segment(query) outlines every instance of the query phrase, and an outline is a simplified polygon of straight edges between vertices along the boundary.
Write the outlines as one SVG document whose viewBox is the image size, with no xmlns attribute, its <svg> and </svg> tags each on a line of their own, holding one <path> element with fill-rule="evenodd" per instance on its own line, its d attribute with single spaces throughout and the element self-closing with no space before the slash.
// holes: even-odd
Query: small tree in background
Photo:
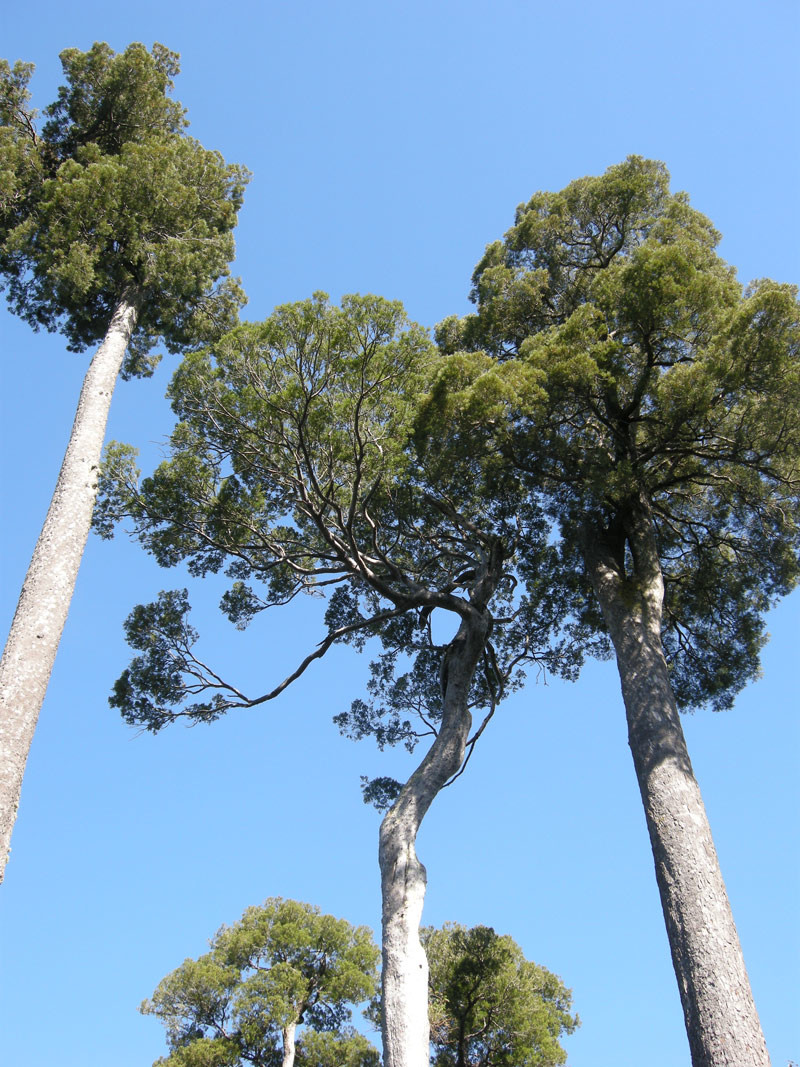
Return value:
<svg viewBox="0 0 800 1067">
<path fill-rule="evenodd" d="M 73 352 L 101 342 L 87 373 L 55 492 L 29 568 L 0 665 L 0 881 L 5 869 L 28 752 L 57 651 L 90 526 L 106 421 L 117 376 L 151 374 L 154 361 L 149 352 L 160 339 L 172 353 L 209 340 L 234 323 L 244 294 L 227 276 L 234 251 L 232 233 L 248 175 L 184 134 L 185 110 L 168 96 L 178 69 L 178 56 L 157 43 L 151 51 L 136 43 L 117 56 L 106 44 L 95 44 L 87 53 L 71 48 L 61 54 L 65 81 L 40 133 L 28 101 L 31 64 L 0 62 L 0 280 L 6 283 L 10 307 L 34 327 L 63 331 Z"/>
<path fill-rule="evenodd" d="M 508 936 L 498 936 L 491 927 L 477 926 L 469 929 L 455 923 L 448 923 L 439 929 L 427 927 L 420 932 L 430 967 L 432 1064 L 436 1067 L 553 1067 L 566 1061 L 566 1053 L 559 1043 L 561 1036 L 571 1034 L 579 1024 L 578 1017 L 571 1014 L 571 994 L 556 975 L 525 958 L 519 946 Z"/>
<path fill-rule="evenodd" d="M 368 928 L 352 926 L 344 920 L 321 914 L 318 907 L 273 897 L 260 906 L 248 908 L 240 920 L 229 927 L 222 927 L 210 943 L 210 951 L 196 960 L 189 959 L 162 980 L 152 997 L 141 1005 L 141 1012 L 157 1016 L 166 1026 L 170 1054 L 156 1062 L 167 1067 L 294 1067 L 378 1067 L 378 1051 L 361 1035 L 348 1026 L 353 1007 L 376 993 L 379 951 Z"/>
</svg>

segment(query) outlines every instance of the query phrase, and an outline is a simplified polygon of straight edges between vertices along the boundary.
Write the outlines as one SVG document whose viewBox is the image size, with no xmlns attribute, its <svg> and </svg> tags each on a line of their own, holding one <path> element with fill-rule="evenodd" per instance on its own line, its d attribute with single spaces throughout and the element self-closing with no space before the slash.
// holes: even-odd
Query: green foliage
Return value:
<svg viewBox="0 0 800 1067">
<path fill-rule="evenodd" d="M 130 645 L 145 654 L 135 658 L 116 682 L 109 704 L 120 709 L 126 721 L 156 732 L 174 719 L 173 706 L 195 692 L 202 692 L 209 688 L 209 674 L 193 655 L 192 648 L 199 635 L 188 621 L 189 607 L 187 589 L 179 591 L 162 592 L 155 603 L 136 607 L 125 622 L 126 637 Z M 214 721 L 229 705 L 219 693 L 209 701 L 192 703 L 184 712 L 196 721 Z"/>
<path fill-rule="evenodd" d="M 6 60 L 0 58 L 0 269 L 5 273 L 11 266 L 2 240 L 32 209 L 32 194 L 42 180 L 43 163 L 35 131 L 36 113 L 30 107 L 30 96 L 28 85 L 33 73 L 33 65 L 17 61 L 12 68 Z"/>
<path fill-rule="evenodd" d="M 371 779 L 365 776 L 361 776 L 362 795 L 365 803 L 372 804 L 378 811 L 387 811 L 397 799 L 403 787 L 403 783 L 388 776 L 381 776 Z"/>
<path fill-rule="evenodd" d="M 306 1030 L 303 1034 L 298 1046 L 296 1061 L 297 1067 L 380 1067 L 380 1054 L 368 1039 L 351 1027 L 344 1026 L 337 1032 Z"/>
<path fill-rule="evenodd" d="M 117 155 L 127 143 L 141 143 L 166 135 L 179 133 L 188 124 L 183 107 L 166 94 L 171 91 L 180 68 L 178 55 L 155 42 L 151 53 L 141 43 L 133 43 L 122 54 L 115 54 L 106 43 L 96 43 L 86 53 L 72 47 L 59 54 L 66 83 L 59 88 L 57 98 L 45 111 L 50 120 L 43 129 L 43 137 L 52 151 L 56 165 L 74 157 L 80 147 L 95 144 L 104 155 Z"/>
<path fill-rule="evenodd" d="M 225 164 L 221 156 L 182 134 L 185 109 L 167 96 L 178 68 L 178 56 L 156 44 L 151 53 L 136 43 L 117 56 L 105 44 L 97 44 L 86 53 L 71 48 L 60 55 L 66 82 L 46 112 L 50 118 L 39 135 L 28 102 L 29 65 L 0 65 L 0 267 L 7 281 L 9 306 L 35 328 L 61 329 L 76 352 L 103 338 L 115 305 L 123 296 L 139 306 L 139 318 L 126 370 L 127 374 L 148 373 L 153 367 L 146 354 L 160 338 L 172 352 L 218 336 L 236 322 L 244 297 L 237 283 L 226 277 L 234 251 L 232 233 L 248 176 L 242 167 Z"/>
<path fill-rule="evenodd" d="M 401 305 L 372 296 L 345 296 L 339 309 L 318 293 L 313 299 L 277 309 L 265 323 L 242 325 L 210 349 L 187 356 L 169 388 L 179 423 L 172 436 L 170 457 L 140 485 L 130 450 L 116 445 L 107 453 L 95 523 L 106 536 L 119 518 L 132 517 L 137 536 L 165 567 L 184 562 L 195 576 L 224 569 L 233 582 L 221 605 L 234 624 L 243 626 L 267 607 L 284 604 L 300 593 L 328 592 L 326 638 L 293 675 L 271 692 L 249 700 L 194 657 L 194 633 L 185 624 L 186 599 L 171 593 L 131 616 L 127 628 L 130 643 L 142 652 L 117 684 L 112 701 L 129 721 L 156 730 L 178 716 L 209 720 L 227 708 L 269 700 L 336 641 L 351 641 L 360 649 L 368 638 L 380 638 L 384 651 L 373 665 L 368 697 L 336 720 L 351 737 L 373 734 L 381 745 L 403 742 L 411 749 L 419 737 L 432 735 L 441 716 L 442 676 L 446 645 L 435 643 L 429 618 L 436 607 L 460 616 L 491 607 L 496 621 L 481 670 L 472 681 L 471 706 L 493 708 L 519 681 L 522 664 L 532 661 L 571 674 L 583 653 L 577 622 L 556 638 L 573 594 L 568 585 L 548 580 L 561 561 L 548 544 L 548 524 L 510 483 L 489 497 L 480 479 L 419 462 L 412 440 L 418 398 L 429 385 L 436 354 L 425 332 L 406 320 Z M 517 593 L 516 546 L 525 538 L 530 593 Z M 484 579 L 489 567 L 498 568 L 489 591 Z"/>
<path fill-rule="evenodd" d="M 548 1067 L 566 1062 L 566 1055 L 559 1042 L 562 1035 L 573 1033 L 580 1021 L 571 1012 L 571 994 L 556 975 L 525 959 L 521 949 L 509 936 L 498 936 L 493 929 L 481 925 L 470 929 L 450 922 L 440 929 L 425 928 L 420 932 L 430 967 L 432 1063 L 437 1067 L 454 1067 L 468 1064 L 472 1067 Z"/>
<path fill-rule="evenodd" d="M 367 1040 L 346 1025 L 351 1016 L 351 1006 L 372 997 L 376 988 L 378 952 L 369 930 L 321 913 L 317 907 L 272 897 L 263 906 L 248 908 L 238 923 L 220 929 L 210 943 L 210 951 L 196 960 L 189 959 L 162 980 L 152 997 L 141 1005 L 141 1012 L 157 1016 L 165 1024 L 170 1054 L 157 1062 L 175 1067 L 238 1067 L 247 1063 L 265 1067 L 282 1063 L 284 1030 L 304 1026 L 298 1037 L 297 1063 L 315 1067 L 377 1067 L 377 1053 Z"/>
<path fill-rule="evenodd" d="M 266 577 L 277 598 L 314 584 L 318 563 L 329 559 L 331 576 L 347 568 L 325 538 L 327 520 L 352 540 L 368 506 L 380 513 L 383 486 L 405 462 L 402 445 L 415 381 L 431 354 L 431 345 L 420 328 L 407 324 L 401 306 L 373 297 L 346 297 L 341 310 L 330 306 L 322 293 L 312 300 L 278 309 L 266 323 L 242 325 L 210 351 L 196 353 L 184 361 L 169 390 L 180 422 L 172 437 L 172 456 L 136 492 L 130 463 L 123 472 L 117 450 L 109 452 L 100 516 L 118 517 L 128 511 L 140 524 L 140 537 L 162 565 L 170 566 L 186 558 L 195 574 L 219 570 L 226 558 L 235 558 L 237 578 Z M 245 592 L 238 584 L 228 603 L 235 622 L 251 609 Z"/>
<path fill-rule="evenodd" d="M 685 706 L 728 707 L 736 691 L 757 672 L 765 609 L 797 582 L 800 541 L 800 323 L 796 288 L 764 280 L 743 291 L 730 267 L 714 252 L 719 235 L 682 193 L 672 194 L 664 164 L 632 157 L 599 177 L 579 179 L 559 193 L 539 193 L 517 209 L 515 224 L 502 241 L 489 245 L 473 276 L 474 315 L 444 321 L 437 334 L 444 360 L 418 421 L 418 441 L 444 464 L 458 462 L 467 470 L 479 462 L 514 471 L 560 529 L 562 556 L 579 567 L 588 538 L 613 545 L 622 575 L 635 581 L 638 563 L 629 540 L 630 525 L 642 499 L 652 515 L 666 589 L 663 638 L 678 699 Z M 603 628 L 590 585 L 584 581 L 585 626 Z M 479 413 L 493 393 L 503 397 L 504 411 L 482 421 Z"/>
</svg>

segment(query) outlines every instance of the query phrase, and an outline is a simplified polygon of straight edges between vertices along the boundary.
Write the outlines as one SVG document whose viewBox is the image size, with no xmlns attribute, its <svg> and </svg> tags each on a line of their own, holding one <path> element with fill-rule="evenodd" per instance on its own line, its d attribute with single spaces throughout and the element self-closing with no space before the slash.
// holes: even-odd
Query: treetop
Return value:
<svg viewBox="0 0 800 1067">
<path fill-rule="evenodd" d="M 250 907 L 236 923 L 221 928 L 210 942 L 210 951 L 195 960 L 190 958 L 163 979 L 150 999 L 143 1002 L 140 1011 L 157 1016 L 165 1024 L 170 1055 L 159 1062 L 182 1067 L 207 1067 L 208 1063 L 228 1067 L 250 1062 L 258 1067 L 281 1062 L 284 1030 L 301 1026 L 297 1064 L 326 1064 L 350 1063 L 355 1067 L 375 1067 L 378 1055 L 369 1043 L 347 1026 L 353 1006 L 375 995 L 379 952 L 367 927 L 354 927 L 345 920 L 322 914 L 318 907 L 291 900 L 270 897 L 262 906 Z"/>
<path fill-rule="evenodd" d="M 590 528 L 614 547 L 622 574 L 626 573 L 630 517 L 643 504 L 653 515 L 666 588 L 666 644 L 672 659 L 676 692 L 684 703 L 724 705 L 757 667 L 764 609 L 797 582 L 800 503 L 800 382 L 798 366 L 800 323 L 796 288 L 765 280 L 744 289 L 715 250 L 719 235 L 682 193 L 671 193 L 664 164 L 632 157 L 599 177 L 579 179 L 559 193 L 539 193 L 518 208 L 514 227 L 487 249 L 473 276 L 474 315 L 445 321 L 436 332 L 443 360 L 419 421 L 427 449 L 442 449 L 441 462 L 474 462 L 474 455 L 502 457 L 496 465 L 515 470 L 561 530 L 563 550 L 580 564 L 581 546 Z M 475 418 L 482 397 L 503 389 L 505 417 Z M 515 396 L 509 363 L 524 373 Z"/>
<path fill-rule="evenodd" d="M 106 43 L 95 43 L 86 53 L 74 48 L 63 50 L 60 56 L 65 82 L 59 89 L 56 100 L 44 110 L 49 119 L 41 132 L 54 156 L 54 164 L 74 158 L 80 146 L 95 144 L 103 155 L 117 155 L 126 144 L 138 143 L 181 132 L 188 124 L 184 107 L 169 97 L 180 69 L 179 55 L 156 42 L 150 52 L 143 44 L 136 42 L 117 55 Z"/>
<path fill-rule="evenodd" d="M 477 926 L 469 929 L 457 923 L 447 923 L 442 928 L 423 928 L 420 933 L 430 967 L 432 1063 L 437 1067 L 455 1067 L 466 1062 L 481 1067 L 554 1067 L 567 1059 L 558 1039 L 571 1033 L 581 1024 L 572 1012 L 571 993 L 556 974 L 526 959 L 520 947 L 511 937 L 498 935 L 491 927 Z"/>
<path fill-rule="evenodd" d="M 229 164 L 182 132 L 187 124 L 183 107 L 168 96 L 179 68 L 177 55 L 156 44 L 151 51 L 136 43 L 117 55 L 106 44 L 96 44 L 86 53 L 72 48 L 61 54 L 66 81 L 54 103 L 44 110 L 49 119 L 39 134 L 26 87 L 33 67 L 23 64 L 0 67 L 0 263 L 12 309 L 35 328 L 64 331 L 71 349 L 79 351 L 102 338 L 115 305 L 123 296 L 140 309 L 126 372 L 148 373 L 147 353 L 160 337 L 171 352 L 218 336 L 236 322 L 244 297 L 239 284 L 227 277 L 234 250 L 232 234 L 249 175 L 243 167 Z"/>
</svg>

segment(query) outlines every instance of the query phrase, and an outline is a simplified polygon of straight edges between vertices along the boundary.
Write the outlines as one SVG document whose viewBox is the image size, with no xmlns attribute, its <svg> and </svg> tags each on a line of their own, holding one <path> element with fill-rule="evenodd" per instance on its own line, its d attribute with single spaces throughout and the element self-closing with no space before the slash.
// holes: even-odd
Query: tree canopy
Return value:
<svg viewBox="0 0 800 1067">
<path fill-rule="evenodd" d="M 183 132 L 187 124 L 183 107 L 168 96 L 179 68 L 178 55 L 157 44 L 149 51 L 137 42 L 118 54 L 99 42 L 86 53 L 72 48 L 60 54 L 65 80 L 54 103 L 44 110 L 48 120 L 39 132 L 27 87 L 34 68 L 29 64 L 0 64 L 0 267 L 7 282 L 9 306 L 33 326 L 65 332 L 71 349 L 79 351 L 103 338 L 116 303 L 126 292 L 138 308 L 138 322 L 131 344 L 128 371 L 147 372 L 146 352 L 161 338 L 171 352 L 206 340 L 232 325 L 244 297 L 238 285 L 227 277 L 234 252 L 232 233 L 248 176 L 244 167 L 226 164 L 218 152 L 209 151 Z"/>
<path fill-rule="evenodd" d="M 571 1014 L 571 994 L 556 975 L 528 960 L 510 936 L 498 936 L 491 927 L 477 926 L 469 929 L 457 923 L 447 923 L 441 928 L 424 927 L 421 934 L 430 966 L 432 1063 L 438 1067 L 554 1067 L 567 1059 L 559 1039 L 573 1032 L 579 1024 L 578 1016 Z"/>
<path fill-rule="evenodd" d="M 665 165 L 634 156 L 599 177 L 579 179 L 558 193 L 539 193 L 518 208 L 515 223 L 502 240 L 488 246 L 473 275 L 474 315 L 442 322 L 437 335 L 445 357 L 421 427 L 439 448 L 443 427 L 454 423 L 470 428 L 458 440 L 505 456 L 559 527 L 564 551 L 579 571 L 590 526 L 611 540 L 622 564 L 626 555 L 625 514 L 642 494 L 652 515 L 665 586 L 663 638 L 676 697 L 683 706 L 728 707 L 738 689 L 757 673 L 765 609 L 797 583 L 800 540 L 800 375 L 797 288 L 762 280 L 743 290 L 733 271 L 714 251 L 720 236 L 683 193 L 671 193 Z M 507 383 L 510 364 L 521 364 L 537 385 L 511 399 L 504 418 L 481 419 L 482 398 L 494 380 Z M 592 606 L 595 593 L 586 581 L 586 604 Z M 590 611 L 583 619 L 606 626 Z"/>
<path fill-rule="evenodd" d="M 318 907 L 273 897 L 260 906 L 248 908 L 240 920 L 230 926 L 221 928 L 210 942 L 210 951 L 197 959 L 189 959 L 162 980 L 152 997 L 141 1004 L 141 1012 L 157 1016 L 165 1024 L 170 1054 L 156 1062 L 173 1067 L 272 1067 L 294 1063 L 297 1028 L 296 1063 L 317 1067 L 377 1067 L 379 1056 L 367 1040 L 348 1026 L 353 1006 L 370 998 L 376 991 L 378 950 L 367 927 L 352 927 L 347 921 L 322 914 Z"/>
<path fill-rule="evenodd" d="M 492 593 L 497 609 L 491 644 L 474 696 L 485 705 L 495 703 L 519 666 L 532 658 L 570 675 L 583 652 L 577 627 L 558 637 L 571 593 L 546 580 L 559 561 L 548 547 L 541 514 L 507 489 L 490 498 L 456 472 L 450 484 L 417 462 L 411 443 L 416 397 L 423 392 L 437 357 L 424 331 L 406 321 L 401 305 L 375 297 L 345 297 L 338 309 L 319 293 L 314 299 L 278 309 L 266 323 L 242 325 L 210 349 L 187 356 L 169 390 L 179 422 L 171 438 L 171 454 L 150 477 L 139 482 L 133 451 L 122 445 L 108 449 L 95 526 L 108 536 L 119 518 L 132 517 L 136 535 L 165 567 L 185 561 L 194 576 L 224 569 L 233 581 L 220 606 L 232 621 L 243 627 L 262 611 L 286 603 L 302 592 L 328 592 L 326 637 L 286 681 L 260 697 L 248 697 L 214 675 L 191 651 L 198 636 L 189 623 L 186 591 L 165 592 L 156 604 L 137 607 L 125 625 L 130 644 L 142 652 L 118 681 L 111 701 L 129 721 L 155 731 L 179 717 L 210 720 L 230 708 L 269 700 L 336 641 L 353 641 L 359 648 L 371 636 L 382 636 L 386 653 L 374 667 L 370 703 L 359 701 L 339 725 L 358 736 L 375 731 L 380 743 L 414 742 L 413 710 L 436 719 L 441 702 L 441 647 L 433 639 L 429 616 L 438 608 L 461 616 L 493 552 L 506 575 Z M 529 549 L 532 595 L 520 597 L 513 562 L 522 534 Z M 403 670 L 403 653 L 416 657 L 410 675 Z"/>
</svg>

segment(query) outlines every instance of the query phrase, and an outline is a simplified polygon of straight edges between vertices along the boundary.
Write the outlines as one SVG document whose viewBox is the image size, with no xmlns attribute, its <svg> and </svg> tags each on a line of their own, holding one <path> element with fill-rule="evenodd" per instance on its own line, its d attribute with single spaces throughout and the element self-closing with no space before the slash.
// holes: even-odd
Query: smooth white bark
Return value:
<svg viewBox="0 0 800 1067">
<path fill-rule="evenodd" d="M 379 853 L 382 893 L 382 1016 L 384 1067 L 429 1067 L 428 963 L 419 935 L 426 885 L 426 872 L 415 851 L 415 840 L 422 821 L 435 796 L 462 765 L 472 720 L 468 705 L 471 682 L 489 633 L 489 616 L 477 611 L 466 616 L 447 652 L 443 675 L 444 710 L 441 724 L 434 743 L 381 824 Z"/>
<path fill-rule="evenodd" d="M 0 882 L 5 872 L 27 758 L 65 622 L 89 531 L 96 495 L 98 470 L 112 394 L 137 317 L 137 303 L 128 296 L 117 304 L 104 340 L 91 362 L 83 384 L 72 431 L 52 500 L 25 579 L 0 665 Z"/>
<path fill-rule="evenodd" d="M 634 558 L 633 577 L 622 574 L 621 553 L 596 540 L 589 546 L 585 557 L 615 649 L 628 721 L 629 741 L 646 816 L 664 917 L 683 1008 L 693 1067 L 767 1067 L 770 1063 L 700 790 L 693 772 L 663 652 L 661 626 L 664 586 L 649 514 L 645 507 L 628 524 L 627 536 Z"/>
<path fill-rule="evenodd" d="M 292 1022 L 282 1029 L 282 1045 L 283 1049 L 282 1058 L 282 1067 L 293 1067 L 296 1053 L 296 1034 L 297 1022 Z"/>
</svg>

